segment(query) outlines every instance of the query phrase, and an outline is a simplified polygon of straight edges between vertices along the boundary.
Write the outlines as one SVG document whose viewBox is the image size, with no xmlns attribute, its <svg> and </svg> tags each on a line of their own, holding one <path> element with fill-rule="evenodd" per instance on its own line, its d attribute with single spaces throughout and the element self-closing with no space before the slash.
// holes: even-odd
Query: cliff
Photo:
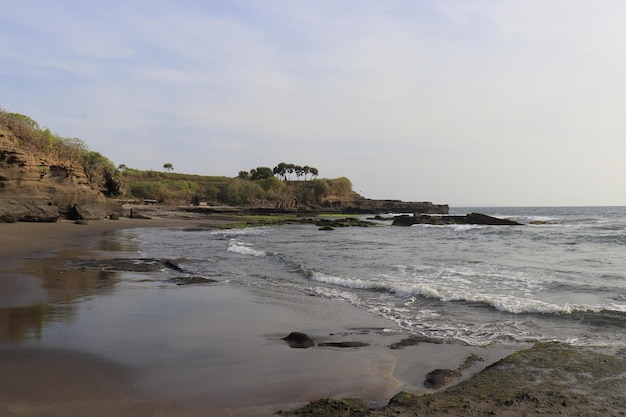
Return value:
<svg viewBox="0 0 626 417">
<path fill-rule="evenodd" d="M 101 191 L 92 186 L 83 168 L 79 163 L 42 154 L 31 153 L 15 146 L 16 141 L 11 131 L 0 125 L 0 222 L 33 221 L 55 222 L 61 216 L 69 218 L 86 220 L 106 217 L 106 199 Z"/>
</svg>

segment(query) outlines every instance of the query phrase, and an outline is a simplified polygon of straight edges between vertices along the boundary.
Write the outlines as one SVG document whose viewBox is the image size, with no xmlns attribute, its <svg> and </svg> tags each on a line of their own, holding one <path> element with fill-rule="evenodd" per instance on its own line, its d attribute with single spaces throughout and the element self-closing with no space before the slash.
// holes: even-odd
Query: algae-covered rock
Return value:
<svg viewBox="0 0 626 417">
<path fill-rule="evenodd" d="M 615 354 L 607 354 L 587 348 L 571 346 L 559 343 L 538 343 L 535 347 L 520 351 L 505 358 L 468 379 L 460 383 L 429 395 L 415 395 L 400 393 L 383 409 L 370 411 L 368 416 L 428 416 L 432 417 L 449 416 L 476 416 L 499 415 L 507 416 L 544 415 L 568 415 L 580 417 L 613 416 L 623 416 L 626 409 L 626 358 Z"/>
<path fill-rule="evenodd" d="M 313 402 L 302 408 L 290 411 L 282 411 L 277 414 L 285 416 L 304 416 L 327 417 L 354 417 L 365 416 L 370 408 L 369 402 L 359 398 L 338 399 L 328 398 Z"/>
<path fill-rule="evenodd" d="M 462 376 L 461 372 L 459 370 L 445 369 L 435 369 L 428 374 L 424 384 L 425 388 L 438 389 L 451 383 L 455 381 Z"/>
</svg>

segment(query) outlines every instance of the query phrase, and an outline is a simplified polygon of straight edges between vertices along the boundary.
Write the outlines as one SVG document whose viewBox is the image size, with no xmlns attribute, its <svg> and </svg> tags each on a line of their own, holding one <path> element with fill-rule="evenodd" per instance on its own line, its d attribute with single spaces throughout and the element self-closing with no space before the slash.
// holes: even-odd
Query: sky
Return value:
<svg viewBox="0 0 626 417">
<path fill-rule="evenodd" d="M 369 198 L 426 201 L 454 206 L 479 205 L 511 206 L 626 205 L 626 2 L 620 0 L 209 0 L 25 0 L 4 4 L 0 19 L 0 108 L 27 115 L 62 137 L 78 137 L 117 164 L 139 169 L 163 170 L 164 163 L 172 163 L 175 172 L 235 177 L 243 170 L 285 162 L 316 167 L 323 178 L 348 177 L 354 190 Z"/>
</svg>

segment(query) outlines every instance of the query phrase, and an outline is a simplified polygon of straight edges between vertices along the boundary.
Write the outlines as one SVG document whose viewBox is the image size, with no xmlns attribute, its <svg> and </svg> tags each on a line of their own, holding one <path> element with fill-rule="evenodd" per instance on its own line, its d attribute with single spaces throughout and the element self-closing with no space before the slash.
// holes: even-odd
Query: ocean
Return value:
<svg viewBox="0 0 626 417">
<path fill-rule="evenodd" d="M 181 275 L 202 276 L 233 286 L 260 288 L 278 293 L 298 293 L 348 303 L 391 320 L 408 333 L 463 342 L 478 346 L 506 346 L 535 341 L 561 341 L 576 345 L 623 346 L 626 341 L 626 207 L 561 207 L 481 208 L 451 208 L 451 214 L 481 213 L 521 221 L 526 226 L 418 225 L 410 227 L 391 226 L 391 221 L 377 221 L 379 227 L 347 227 L 324 232 L 313 225 L 279 225 L 226 230 L 131 229 L 120 232 L 117 238 L 135 242 L 142 258 L 185 258 L 180 264 L 186 272 L 164 271 L 173 277 Z"/>
</svg>

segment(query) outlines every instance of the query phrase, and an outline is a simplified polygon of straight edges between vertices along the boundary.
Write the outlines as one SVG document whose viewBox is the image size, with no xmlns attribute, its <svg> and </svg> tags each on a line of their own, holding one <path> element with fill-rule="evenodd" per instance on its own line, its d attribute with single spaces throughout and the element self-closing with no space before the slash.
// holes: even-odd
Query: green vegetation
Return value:
<svg viewBox="0 0 626 417">
<path fill-rule="evenodd" d="M 351 183 L 347 178 L 329 179 L 316 179 L 305 181 L 283 181 L 272 174 L 268 177 L 266 171 L 253 170 L 252 175 L 244 175 L 240 172 L 236 178 L 211 176 L 206 176 L 137 170 L 121 165 L 118 174 L 127 198 L 148 199 L 171 204 L 194 204 L 243 206 L 250 205 L 280 208 L 292 208 L 304 205 L 323 205 L 330 200 L 334 201 L 355 198 Z"/>
</svg>

